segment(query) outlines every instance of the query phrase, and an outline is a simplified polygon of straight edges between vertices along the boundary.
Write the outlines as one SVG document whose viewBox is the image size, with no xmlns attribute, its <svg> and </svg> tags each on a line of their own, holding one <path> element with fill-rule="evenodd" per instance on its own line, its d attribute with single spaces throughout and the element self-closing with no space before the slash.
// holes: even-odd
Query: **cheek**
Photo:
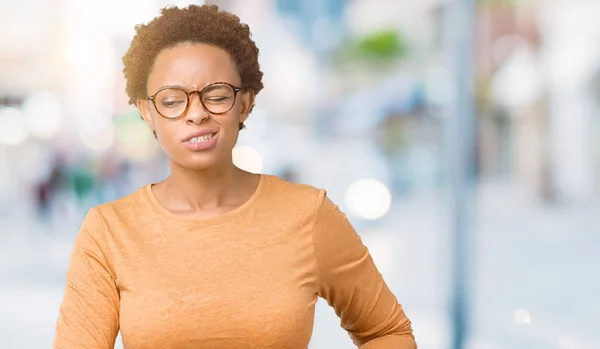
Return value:
<svg viewBox="0 0 600 349">
<path fill-rule="evenodd" d="M 241 116 L 240 105 L 236 103 L 234 107 L 230 112 L 225 115 L 223 115 L 223 119 L 220 124 L 222 124 L 226 123 L 228 128 L 232 127 L 236 129 L 236 131 L 239 126 L 240 121 L 241 123 Z"/>
<path fill-rule="evenodd" d="M 221 124 L 222 128 L 221 131 L 224 131 L 225 134 L 228 139 L 232 138 L 237 139 L 239 130 L 239 119 L 236 117 L 232 117 L 227 120 L 225 125 L 224 123 Z"/>
<path fill-rule="evenodd" d="M 176 133 L 177 127 L 176 122 L 170 122 L 169 120 L 165 120 L 159 116 L 156 116 L 154 124 L 157 135 L 159 140 L 165 145 L 172 142 L 176 138 L 177 132 Z"/>
<path fill-rule="evenodd" d="M 237 142 L 239 135 L 239 113 L 235 113 L 232 115 L 228 115 L 227 120 L 220 121 L 221 130 L 223 138 L 222 141 L 222 145 L 228 148 L 233 148 Z"/>
</svg>

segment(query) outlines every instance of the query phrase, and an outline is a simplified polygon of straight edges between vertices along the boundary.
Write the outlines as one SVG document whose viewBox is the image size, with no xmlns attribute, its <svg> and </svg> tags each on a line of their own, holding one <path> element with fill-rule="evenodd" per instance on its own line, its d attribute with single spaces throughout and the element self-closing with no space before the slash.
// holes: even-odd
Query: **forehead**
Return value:
<svg viewBox="0 0 600 349">
<path fill-rule="evenodd" d="M 230 55 L 222 49 L 208 44 L 186 43 L 163 50 L 156 58 L 152 69 L 148 78 L 148 91 L 154 91 L 165 85 L 179 85 L 185 88 L 199 89 L 211 83 L 219 81 L 226 82 L 236 85 L 240 85 L 240 78 L 234 61 Z"/>
</svg>

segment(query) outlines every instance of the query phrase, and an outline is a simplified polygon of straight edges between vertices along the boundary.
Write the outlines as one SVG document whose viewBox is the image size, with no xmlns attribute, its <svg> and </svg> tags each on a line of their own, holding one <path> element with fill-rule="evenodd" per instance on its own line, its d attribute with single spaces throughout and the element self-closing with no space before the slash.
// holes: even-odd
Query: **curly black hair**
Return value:
<svg viewBox="0 0 600 349">
<path fill-rule="evenodd" d="M 135 27 L 136 33 L 127 52 L 122 59 L 124 66 L 123 72 L 126 79 L 126 91 L 129 97 L 129 103 L 134 105 L 138 98 L 146 98 L 147 80 L 155 60 L 159 53 L 164 50 L 186 42 L 210 44 L 220 48 L 229 53 L 235 62 L 242 81 L 242 88 L 256 95 L 263 87 L 262 78 L 263 74 L 258 63 L 259 50 L 251 37 L 251 33 L 248 25 L 241 22 L 238 16 L 225 11 L 220 11 L 217 5 L 191 5 L 185 8 L 170 6 L 164 8 L 160 11 L 160 15 L 147 24 L 140 24 Z"/>
</svg>

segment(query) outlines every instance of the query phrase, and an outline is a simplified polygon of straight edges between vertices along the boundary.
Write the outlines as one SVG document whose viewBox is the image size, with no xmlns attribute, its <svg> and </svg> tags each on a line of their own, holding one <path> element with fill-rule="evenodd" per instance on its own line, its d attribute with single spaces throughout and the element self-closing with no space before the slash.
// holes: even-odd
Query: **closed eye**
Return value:
<svg viewBox="0 0 600 349">
<path fill-rule="evenodd" d="M 165 107 L 170 108 L 180 106 L 180 105 L 185 103 L 185 101 L 178 100 L 168 101 L 170 100 L 166 100 L 161 102 L 161 104 Z"/>
</svg>

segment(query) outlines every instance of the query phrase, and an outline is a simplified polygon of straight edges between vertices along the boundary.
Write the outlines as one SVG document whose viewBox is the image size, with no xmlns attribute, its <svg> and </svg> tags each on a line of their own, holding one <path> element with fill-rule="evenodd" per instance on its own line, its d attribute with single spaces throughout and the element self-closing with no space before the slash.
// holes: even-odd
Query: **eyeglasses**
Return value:
<svg viewBox="0 0 600 349">
<path fill-rule="evenodd" d="M 190 103 L 191 95 L 197 93 L 201 103 L 206 110 L 212 114 L 219 115 L 229 112 L 235 104 L 237 93 L 243 89 L 224 82 L 216 82 L 205 87 L 201 90 L 187 91 L 181 88 L 175 87 L 166 87 L 161 89 L 152 96 L 147 97 L 153 104 L 158 113 L 163 117 L 167 119 L 177 119 L 181 117 L 188 111 Z"/>
</svg>

